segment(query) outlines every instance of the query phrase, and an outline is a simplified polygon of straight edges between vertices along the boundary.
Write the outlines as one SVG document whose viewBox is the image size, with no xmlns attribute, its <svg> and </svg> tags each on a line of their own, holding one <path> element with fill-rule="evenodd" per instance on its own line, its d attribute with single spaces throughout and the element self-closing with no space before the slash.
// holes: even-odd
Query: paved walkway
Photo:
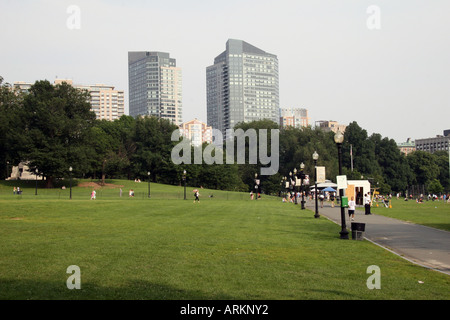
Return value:
<svg viewBox="0 0 450 320">
<path fill-rule="evenodd" d="M 355 222 L 366 223 L 364 237 L 368 240 L 385 248 L 414 263 L 445 273 L 450 275 L 450 232 L 406 222 L 375 214 L 365 215 L 363 210 L 355 210 Z M 326 217 L 340 225 L 341 225 L 341 218 L 340 207 L 337 206 L 333 208 L 327 203 L 322 209 L 319 202 L 319 214 Z M 346 207 L 345 212 L 347 230 L 349 231 L 349 239 L 352 239 L 351 224 Z M 315 211 L 315 205 L 314 201 L 307 201 L 306 208 Z"/>
</svg>

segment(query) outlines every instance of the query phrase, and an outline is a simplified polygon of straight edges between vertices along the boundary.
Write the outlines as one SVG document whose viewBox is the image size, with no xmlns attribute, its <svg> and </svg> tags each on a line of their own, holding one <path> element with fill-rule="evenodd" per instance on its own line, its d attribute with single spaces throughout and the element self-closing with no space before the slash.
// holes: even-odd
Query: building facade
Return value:
<svg viewBox="0 0 450 320">
<path fill-rule="evenodd" d="M 315 126 L 320 128 L 321 130 L 328 131 L 328 132 L 331 131 L 335 133 L 338 131 L 345 133 L 346 128 L 347 126 L 339 123 L 335 121 L 316 121 Z"/>
<path fill-rule="evenodd" d="M 268 119 L 278 123 L 279 119 L 279 81 L 277 56 L 266 52 L 241 40 L 229 39 L 226 44 L 226 50 L 216 57 L 213 65 L 206 68 L 207 114 L 207 124 L 213 128 L 220 130 L 226 138 L 226 129 L 233 129 L 235 125 L 241 122 L 249 122 L 257 120 Z"/>
<path fill-rule="evenodd" d="M 415 151 L 416 150 L 415 141 L 412 141 L 411 138 L 408 138 L 406 142 L 402 143 L 398 143 L 397 145 L 401 153 L 407 155 Z"/>
<path fill-rule="evenodd" d="M 115 90 L 115 87 L 103 84 L 88 85 L 74 84 L 71 79 L 56 79 L 53 85 L 58 85 L 63 83 L 67 83 L 77 89 L 86 90 L 90 93 L 90 99 L 91 109 L 96 115 L 96 119 L 114 120 L 119 119 L 124 113 L 124 90 Z M 28 92 L 33 84 L 24 82 L 15 82 L 13 87 L 22 92 Z"/>
<path fill-rule="evenodd" d="M 308 127 L 309 123 L 308 110 L 303 108 L 280 108 L 280 118 L 279 122 L 280 128 L 292 127 L 299 128 L 304 127 Z"/>
<path fill-rule="evenodd" d="M 181 68 L 176 67 L 176 59 L 170 58 L 169 53 L 157 52 L 128 52 L 128 59 L 129 89 L 129 115 L 134 117 L 147 115 L 170 120 L 173 124 L 180 125 L 182 122 L 182 79 Z"/>
<path fill-rule="evenodd" d="M 180 134 L 190 140 L 192 145 L 196 146 L 200 146 L 204 143 L 213 143 L 213 136 L 212 127 L 203 122 L 199 121 L 198 118 L 190 121 L 183 123 L 179 126 L 180 128 Z"/>
<path fill-rule="evenodd" d="M 431 153 L 435 153 L 437 151 L 449 151 L 450 139 L 450 135 L 444 136 L 439 135 L 433 138 L 419 139 L 415 139 L 415 144 L 417 152 L 418 151 L 422 151 Z M 449 131 L 447 129 L 444 133 Z"/>
</svg>

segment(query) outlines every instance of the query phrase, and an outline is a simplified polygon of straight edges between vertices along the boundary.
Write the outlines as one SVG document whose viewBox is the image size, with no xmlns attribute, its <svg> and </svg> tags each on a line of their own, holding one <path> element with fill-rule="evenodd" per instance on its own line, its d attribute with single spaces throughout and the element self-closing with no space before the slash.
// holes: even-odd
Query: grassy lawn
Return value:
<svg viewBox="0 0 450 320">
<path fill-rule="evenodd" d="M 371 210 L 374 213 L 405 221 L 445 230 L 450 232 L 450 204 L 443 201 L 425 201 L 422 203 L 418 203 L 414 200 L 405 201 L 402 199 L 397 200 L 396 198 L 392 200 L 392 208 L 387 208 L 380 203 L 377 208 L 375 204 Z"/>
<path fill-rule="evenodd" d="M 248 194 L 205 190 L 200 190 L 200 204 L 193 204 L 192 188 L 187 189 L 188 200 L 183 200 L 184 188 L 151 184 L 152 199 L 148 199 L 148 184 L 123 181 L 110 181 L 123 186 L 123 197 L 119 197 L 117 188 L 98 190 L 96 201 L 89 201 L 90 188 L 77 187 L 73 189 L 73 200 L 68 200 L 68 190 L 38 190 L 38 196 L 34 196 L 34 185 L 29 185 L 22 196 L 13 196 L 10 182 L 0 185 L 0 299 L 109 299 L 200 300 L 259 299 L 292 300 L 314 299 L 329 300 L 361 299 L 365 300 L 388 299 L 450 299 L 450 277 L 412 264 L 367 241 L 339 240 L 340 227 L 326 219 L 315 219 L 311 210 L 300 210 L 298 206 L 267 197 L 251 202 Z M 81 268 L 81 290 L 70 290 L 66 288 L 67 266 L 76 265 Z M 377 265 L 381 271 L 381 290 L 368 290 L 366 283 L 370 275 L 365 272 L 370 265 Z M 129 198 L 127 191 L 133 187 L 137 197 Z"/>
</svg>

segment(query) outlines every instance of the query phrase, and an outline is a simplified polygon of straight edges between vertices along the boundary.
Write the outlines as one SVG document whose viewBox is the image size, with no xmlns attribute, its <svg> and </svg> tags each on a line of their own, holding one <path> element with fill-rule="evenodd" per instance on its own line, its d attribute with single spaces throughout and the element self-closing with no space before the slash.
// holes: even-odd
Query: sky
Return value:
<svg viewBox="0 0 450 320">
<path fill-rule="evenodd" d="M 0 74 L 5 82 L 71 79 L 77 84 L 108 84 L 125 91 L 125 108 L 128 113 L 128 51 L 167 51 L 182 69 L 183 85 L 183 121 L 197 119 L 206 122 L 206 67 L 213 64 L 214 58 L 225 50 L 226 41 L 231 38 L 243 40 L 267 52 L 277 55 L 279 63 L 280 107 L 295 107 L 308 109 L 311 124 L 321 120 L 333 120 L 346 125 L 354 121 L 370 135 L 374 133 L 401 142 L 440 135 L 450 126 L 450 1 L 446 0 L 339 0 L 280 0 L 276 1 L 256 0 L 195 0 L 135 1 L 103 0 L 0 0 Z"/>
</svg>

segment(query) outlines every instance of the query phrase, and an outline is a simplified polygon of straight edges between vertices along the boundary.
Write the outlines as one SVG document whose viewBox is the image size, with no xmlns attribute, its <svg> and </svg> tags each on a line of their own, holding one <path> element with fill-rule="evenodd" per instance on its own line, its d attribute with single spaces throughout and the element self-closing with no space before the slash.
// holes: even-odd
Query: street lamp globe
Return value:
<svg viewBox="0 0 450 320">
<path fill-rule="evenodd" d="M 342 132 L 341 131 L 337 131 L 334 137 L 334 140 L 336 144 L 342 144 L 344 140 L 344 136 Z"/>
<path fill-rule="evenodd" d="M 314 161 L 317 161 L 319 157 L 319 155 L 316 151 L 314 152 L 312 157 Z"/>
<path fill-rule="evenodd" d="M 305 168 L 305 164 L 302 162 L 300 165 L 301 170 L 303 170 Z"/>
<path fill-rule="evenodd" d="M 70 165 L 69 170 L 71 173 L 73 169 Z"/>
</svg>

